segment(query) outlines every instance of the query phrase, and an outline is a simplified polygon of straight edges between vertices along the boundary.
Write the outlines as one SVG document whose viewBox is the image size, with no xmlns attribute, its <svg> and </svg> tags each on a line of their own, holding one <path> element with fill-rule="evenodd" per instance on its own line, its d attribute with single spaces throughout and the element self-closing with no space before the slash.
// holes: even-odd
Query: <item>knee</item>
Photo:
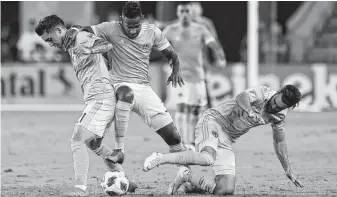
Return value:
<svg viewBox="0 0 337 197">
<path fill-rule="evenodd" d="M 95 137 L 96 138 L 89 139 L 85 142 L 88 148 L 93 151 L 96 150 L 101 146 L 103 138 Z"/>
<path fill-rule="evenodd" d="M 98 141 L 100 144 L 102 140 L 98 138 L 96 136 L 96 135 L 92 133 L 79 124 L 76 124 L 74 128 L 74 131 L 71 140 L 71 148 L 72 150 L 76 149 L 77 146 L 84 143 L 90 148 L 89 145 L 87 144 L 91 144 L 90 146 L 97 146 L 94 141 L 97 141 Z"/>
<path fill-rule="evenodd" d="M 231 175 L 218 175 L 215 177 L 216 185 L 216 186 L 213 192 L 213 194 L 218 195 L 233 195 L 235 191 L 235 176 Z"/>
<path fill-rule="evenodd" d="M 127 86 L 123 86 L 119 87 L 116 91 L 116 94 L 117 100 L 126 102 L 131 104 L 133 103 L 134 95 L 134 94 L 131 88 Z"/>
<path fill-rule="evenodd" d="M 172 121 L 171 123 L 160 129 L 156 131 L 164 140 L 168 145 L 175 145 L 181 143 L 181 137 L 178 132 L 176 127 Z"/>
</svg>

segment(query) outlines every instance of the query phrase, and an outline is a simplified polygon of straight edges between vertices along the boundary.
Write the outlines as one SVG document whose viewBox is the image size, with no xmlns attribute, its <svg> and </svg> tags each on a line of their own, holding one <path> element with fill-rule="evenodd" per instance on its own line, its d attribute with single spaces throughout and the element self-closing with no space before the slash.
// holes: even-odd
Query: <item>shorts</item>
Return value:
<svg viewBox="0 0 337 197">
<path fill-rule="evenodd" d="M 184 86 L 175 88 L 175 90 L 178 96 L 178 104 L 181 103 L 189 105 L 202 106 L 206 106 L 207 104 L 207 98 L 206 85 L 204 81 L 200 81 L 202 82 L 197 82 L 193 83 L 189 82 L 184 82 L 185 84 Z"/>
<path fill-rule="evenodd" d="M 132 111 L 138 114 L 148 126 L 156 131 L 160 129 L 173 122 L 172 118 L 161 99 L 158 96 L 149 85 L 143 84 L 138 84 L 122 82 L 113 84 L 116 90 L 122 86 L 127 86 L 133 90 L 134 96 L 134 101 Z"/>
<path fill-rule="evenodd" d="M 196 150 L 199 152 L 206 146 L 212 147 L 217 153 L 215 162 L 212 166 L 213 170 L 216 175 L 225 174 L 231 175 L 235 176 L 235 154 L 232 148 L 232 143 L 229 139 L 226 134 L 218 123 L 212 120 L 210 116 L 203 116 L 198 122 L 195 129 L 195 138 Z"/>
<path fill-rule="evenodd" d="M 82 126 L 91 132 L 101 137 L 103 137 L 105 134 L 109 129 L 114 119 L 115 110 L 116 104 L 116 100 L 115 93 L 116 92 L 112 91 L 108 93 L 95 95 L 94 98 L 89 100 L 85 102 L 85 108 L 80 118 L 78 119 L 77 124 L 81 125 Z"/>
</svg>

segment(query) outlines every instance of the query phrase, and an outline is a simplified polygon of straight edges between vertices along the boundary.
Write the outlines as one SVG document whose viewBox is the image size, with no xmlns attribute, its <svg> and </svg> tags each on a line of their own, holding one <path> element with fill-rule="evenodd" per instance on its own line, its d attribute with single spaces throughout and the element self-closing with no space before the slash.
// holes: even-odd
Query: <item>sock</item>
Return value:
<svg viewBox="0 0 337 197">
<path fill-rule="evenodd" d="M 106 144 L 100 144 L 102 145 L 98 148 L 92 151 L 95 153 L 95 154 L 103 158 L 103 159 L 108 156 L 111 155 L 112 151 L 113 153 L 112 149 L 105 145 Z"/>
<path fill-rule="evenodd" d="M 126 134 L 128 125 L 129 117 L 131 109 L 131 104 L 123 101 L 117 101 L 115 113 L 116 118 L 115 123 L 115 148 L 118 149 L 122 149 L 124 152 L 124 138 Z"/>
<path fill-rule="evenodd" d="M 182 143 L 185 144 L 188 138 L 187 121 L 187 114 L 182 112 L 176 112 L 175 115 L 175 122 L 177 129 L 180 134 L 182 139 Z"/>
<path fill-rule="evenodd" d="M 209 153 L 204 151 L 201 153 L 193 151 L 183 151 L 185 152 L 171 153 L 167 154 L 163 154 L 163 158 L 161 163 L 164 164 L 168 163 L 172 164 L 189 165 L 195 165 L 208 166 L 213 164 L 214 163 L 214 159 L 212 157 Z"/>
<path fill-rule="evenodd" d="M 189 173 L 185 176 L 183 177 L 185 182 L 190 182 L 194 185 L 201 188 L 203 190 L 207 191 L 212 194 L 213 193 L 216 186 L 215 178 L 210 177 L 206 177 L 201 175 L 196 174 L 191 171 L 189 171 Z"/>
<path fill-rule="evenodd" d="M 87 184 L 87 180 L 89 165 L 89 157 L 85 143 L 81 141 L 72 141 L 71 144 L 71 150 L 72 148 L 74 166 L 75 176 L 76 185 L 82 185 L 86 186 Z"/>
<path fill-rule="evenodd" d="M 100 156 L 104 160 L 104 164 L 106 161 L 104 159 L 106 158 L 104 157 L 111 155 L 112 151 L 113 152 L 111 148 L 110 148 L 104 144 L 100 144 L 102 145 L 98 148 L 92 151 L 97 155 Z M 124 172 L 124 170 L 121 164 L 116 164 L 110 163 L 108 164 L 106 163 L 108 170 L 113 171 L 117 170 L 120 171 Z"/>
<path fill-rule="evenodd" d="M 195 139 L 195 127 L 197 123 L 198 119 L 198 115 L 196 115 L 191 113 L 189 114 L 188 125 L 188 131 L 187 144 L 191 144 L 194 145 Z"/>
<path fill-rule="evenodd" d="M 173 145 L 169 145 L 169 152 L 172 153 L 177 152 L 181 152 L 185 150 L 185 148 L 182 143 L 178 143 L 180 144 Z"/>
</svg>

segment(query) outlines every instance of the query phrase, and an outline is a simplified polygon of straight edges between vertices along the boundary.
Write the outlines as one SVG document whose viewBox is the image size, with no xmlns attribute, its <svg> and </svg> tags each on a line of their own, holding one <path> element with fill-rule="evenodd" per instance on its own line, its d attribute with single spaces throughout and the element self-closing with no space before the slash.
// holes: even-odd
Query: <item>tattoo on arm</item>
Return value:
<svg viewBox="0 0 337 197">
<path fill-rule="evenodd" d="M 90 47 L 91 52 L 92 54 L 101 53 L 105 53 L 109 51 L 113 48 L 113 45 L 109 42 L 102 39 L 98 39 L 100 40 L 96 40 L 92 47 Z"/>
<path fill-rule="evenodd" d="M 285 135 L 283 130 L 279 131 L 280 130 L 274 130 L 275 128 L 273 128 L 273 135 L 274 146 L 275 152 L 277 156 L 280 161 L 283 168 L 285 172 L 287 172 L 291 171 L 290 165 L 288 157 L 287 146 L 285 140 Z M 273 127 L 277 126 L 275 125 L 273 125 Z"/>
<path fill-rule="evenodd" d="M 274 148 L 277 156 L 280 161 L 281 164 L 285 172 L 287 172 L 291 171 L 290 165 L 288 157 L 287 146 L 285 141 L 275 142 L 274 140 Z"/>
<path fill-rule="evenodd" d="M 179 59 L 177 55 L 173 49 L 172 46 L 170 46 L 165 49 L 161 51 L 165 56 L 168 60 L 169 62 L 172 61 L 172 66 L 173 72 L 177 72 L 180 71 L 180 64 Z"/>
</svg>

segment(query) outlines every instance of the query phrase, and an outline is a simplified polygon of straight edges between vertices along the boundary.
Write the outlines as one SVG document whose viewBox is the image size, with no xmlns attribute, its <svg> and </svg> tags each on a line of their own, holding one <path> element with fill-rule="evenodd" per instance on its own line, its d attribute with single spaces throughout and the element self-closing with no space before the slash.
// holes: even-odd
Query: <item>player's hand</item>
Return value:
<svg viewBox="0 0 337 197">
<path fill-rule="evenodd" d="M 265 124 L 265 122 L 263 118 L 258 114 L 252 111 L 253 112 L 249 112 L 248 115 L 248 117 L 252 119 L 260 124 Z"/>
<path fill-rule="evenodd" d="M 184 84 L 185 85 L 183 80 L 179 72 L 172 72 L 167 81 L 167 85 L 171 84 L 169 83 L 172 82 L 172 86 L 175 87 L 176 87 L 178 83 L 181 88 Z"/>
<path fill-rule="evenodd" d="M 297 180 L 296 179 L 295 175 L 291 172 L 286 172 L 286 176 L 295 184 L 295 186 L 299 187 L 303 187 L 303 185 Z"/>
<path fill-rule="evenodd" d="M 74 42 L 75 44 L 76 37 L 79 31 L 75 29 L 69 29 L 65 34 L 63 42 L 63 46 L 64 50 L 66 50 L 73 46 Z"/>
<path fill-rule="evenodd" d="M 90 49 L 89 48 L 81 47 L 83 46 L 78 46 L 75 48 L 74 49 L 75 54 L 79 54 L 88 55 L 92 53 Z"/>
</svg>

